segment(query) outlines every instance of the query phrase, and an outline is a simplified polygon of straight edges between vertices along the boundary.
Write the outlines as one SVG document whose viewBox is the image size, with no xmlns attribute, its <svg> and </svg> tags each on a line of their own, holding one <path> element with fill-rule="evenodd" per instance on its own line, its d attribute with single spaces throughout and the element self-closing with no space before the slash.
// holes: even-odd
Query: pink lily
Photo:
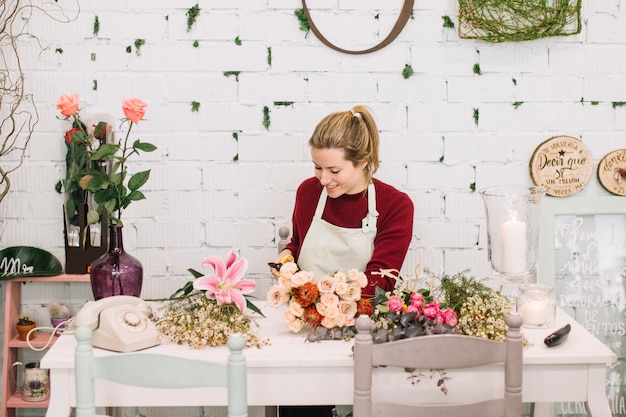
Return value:
<svg viewBox="0 0 626 417">
<path fill-rule="evenodd" d="M 248 265 L 247 260 L 239 257 L 236 253 L 231 251 L 227 254 L 225 263 L 221 258 L 215 256 L 211 256 L 207 258 L 202 262 L 202 266 L 211 265 L 215 271 L 215 275 L 201 277 L 196 279 L 193 284 L 194 289 L 200 290 L 204 290 L 207 298 L 216 299 L 219 305 L 234 303 L 243 312 L 246 306 L 246 301 L 243 295 L 254 291 L 256 286 L 254 281 L 242 279 L 247 269 Z"/>
</svg>

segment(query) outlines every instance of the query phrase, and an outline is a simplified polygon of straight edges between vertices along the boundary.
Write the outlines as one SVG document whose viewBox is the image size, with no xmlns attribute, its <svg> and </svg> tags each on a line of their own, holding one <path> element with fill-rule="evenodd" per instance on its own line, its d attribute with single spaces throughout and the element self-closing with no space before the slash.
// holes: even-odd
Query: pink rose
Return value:
<svg viewBox="0 0 626 417">
<path fill-rule="evenodd" d="M 398 312 L 403 310 L 404 304 L 400 296 L 391 296 L 388 301 L 387 305 L 390 311 L 394 312 Z"/>
<path fill-rule="evenodd" d="M 423 311 L 423 315 L 428 319 L 432 321 L 436 320 L 438 314 L 440 310 L 440 303 L 436 301 L 432 301 L 434 302 L 429 303 L 424 307 Z"/>
<path fill-rule="evenodd" d="M 415 317 L 419 317 L 421 312 L 419 307 L 413 304 L 412 304 L 408 306 L 406 310 L 407 313 L 413 312 L 417 313 L 417 316 Z"/>
<path fill-rule="evenodd" d="M 441 313 L 443 317 L 443 323 L 446 324 L 451 325 L 449 326 L 454 327 L 458 324 L 458 319 L 457 315 L 455 311 L 449 308 L 445 308 Z"/>
<path fill-rule="evenodd" d="M 69 94 L 63 94 L 58 100 L 56 105 L 62 115 L 67 117 L 71 116 L 77 112 L 79 107 L 79 96 L 76 94 L 67 95 Z"/>
<path fill-rule="evenodd" d="M 148 105 L 139 98 L 132 98 L 130 99 L 124 99 L 122 102 L 123 111 L 127 119 L 134 123 L 138 123 L 141 119 L 142 120 L 145 114 L 145 109 Z"/>
<path fill-rule="evenodd" d="M 422 294 L 418 292 L 414 293 L 412 293 L 410 297 L 410 304 L 415 306 L 419 309 L 421 309 L 424 304 L 425 300 Z"/>
</svg>

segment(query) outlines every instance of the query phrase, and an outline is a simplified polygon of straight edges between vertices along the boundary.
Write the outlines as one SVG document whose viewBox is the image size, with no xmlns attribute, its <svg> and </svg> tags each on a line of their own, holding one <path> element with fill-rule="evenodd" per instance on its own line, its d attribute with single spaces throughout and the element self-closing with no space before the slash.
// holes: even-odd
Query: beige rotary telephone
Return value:
<svg viewBox="0 0 626 417">
<path fill-rule="evenodd" d="M 75 317 L 73 324 L 76 328 L 85 325 L 94 330 L 91 342 L 94 347 L 120 352 L 129 352 L 148 348 L 160 344 L 159 335 L 154 323 L 148 318 L 150 307 L 140 298 L 122 295 L 104 298 L 100 300 L 87 302 Z"/>
</svg>

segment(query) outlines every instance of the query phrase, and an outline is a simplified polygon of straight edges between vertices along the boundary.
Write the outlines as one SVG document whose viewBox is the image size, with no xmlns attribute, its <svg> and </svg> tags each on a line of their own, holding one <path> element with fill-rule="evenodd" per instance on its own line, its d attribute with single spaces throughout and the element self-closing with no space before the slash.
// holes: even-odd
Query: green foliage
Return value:
<svg viewBox="0 0 626 417">
<path fill-rule="evenodd" d="M 440 164 L 441 163 L 444 162 L 444 155 L 442 155 L 439 159 Z"/>
<path fill-rule="evenodd" d="M 60 48 L 56 48 L 55 51 L 55 52 L 59 54 L 63 54 L 64 50 L 63 52 L 63 49 L 59 47 Z"/>
<path fill-rule="evenodd" d="M 238 141 L 239 137 L 239 132 L 234 132 L 233 131 L 232 136 L 236 141 Z"/>
<path fill-rule="evenodd" d="M 134 42 L 134 44 L 136 51 L 137 56 L 141 55 L 140 54 L 140 50 L 143 45 L 145 45 L 145 39 L 136 39 Z"/>
<path fill-rule="evenodd" d="M 194 24 L 195 24 L 196 20 L 199 15 L 201 9 L 200 9 L 198 4 L 197 4 L 192 7 L 186 12 L 187 20 L 187 32 L 189 32 Z"/>
<path fill-rule="evenodd" d="M 270 124 L 270 111 L 268 107 L 266 106 L 264 106 L 263 111 L 263 125 L 268 131 Z"/>
<path fill-rule="evenodd" d="M 475 192 L 476 190 L 476 183 L 474 182 L 472 183 L 471 183 L 469 187 L 472 192 Z"/>
<path fill-rule="evenodd" d="M 94 21 L 93 28 L 93 32 L 94 36 L 97 36 L 99 32 L 100 25 L 98 16 L 95 16 Z"/>
<path fill-rule="evenodd" d="M 477 63 L 475 63 L 473 67 L 473 73 L 477 75 L 482 75 L 480 65 Z"/>
<path fill-rule="evenodd" d="M 17 324 L 20 325 L 28 325 L 28 324 L 32 323 L 28 315 L 22 314 L 21 313 L 18 317 Z"/>
<path fill-rule="evenodd" d="M 300 30 L 301 30 L 308 33 L 310 29 L 309 23 L 304 13 L 304 9 L 295 9 L 295 14 L 299 22 L 299 26 Z"/>
<path fill-rule="evenodd" d="M 402 71 L 402 75 L 404 79 L 406 79 L 410 78 L 413 74 L 414 73 L 412 68 L 411 65 L 406 64 L 403 70 Z"/>
<path fill-rule="evenodd" d="M 237 36 L 234 41 L 237 46 L 241 46 L 242 44 L 242 42 L 240 38 L 238 37 L 240 36 Z"/>
<path fill-rule="evenodd" d="M 95 78 L 92 82 L 92 89 L 93 91 L 97 91 L 98 87 L 98 82 Z"/>
<path fill-rule="evenodd" d="M 453 22 L 449 16 L 445 15 L 443 17 L 442 15 L 443 23 L 443 27 L 446 28 L 454 28 L 455 26 L 454 22 Z"/>
<path fill-rule="evenodd" d="M 239 156 L 237 153 L 233 158 L 233 162 L 237 162 L 239 158 Z"/>
<path fill-rule="evenodd" d="M 272 63 L 272 49 L 273 48 L 269 47 L 267 49 L 267 62 L 270 67 L 271 67 Z"/>
<path fill-rule="evenodd" d="M 513 103 L 513 107 L 516 109 L 522 105 L 524 103 L 520 101 L 517 101 Z"/>
<path fill-rule="evenodd" d="M 473 119 L 476 126 L 478 125 L 479 121 L 479 110 L 480 109 L 477 108 L 473 109 Z"/>
<path fill-rule="evenodd" d="M 512 80 L 513 85 L 517 86 L 515 85 L 517 85 L 517 81 L 514 77 Z"/>
<path fill-rule="evenodd" d="M 491 289 L 482 282 L 473 277 L 469 277 L 465 275 L 466 271 L 451 276 L 447 275 L 442 276 L 440 285 L 446 305 L 456 312 L 460 316 L 461 307 L 466 303 L 469 297 L 477 295 L 489 296 L 493 290 Z"/>
<path fill-rule="evenodd" d="M 559 0 L 555 1 L 535 0 L 488 0 L 459 0 L 459 17 L 460 27 L 464 29 L 458 35 L 464 39 L 478 39 L 490 42 L 516 42 L 554 36 L 565 36 L 580 33 L 581 29 L 580 13 L 582 0 Z"/>
<path fill-rule="evenodd" d="M 293 106 L 294 102 L 290 101 L 276 101 L 272 104 L 274 104 L 274 106 Z"/>
<path fill-rule="evenodd" d="M 235 76 L 236 81 L 238 81 L 238 77 L 240 73 L 240 71 L 226 71 L 223 73 L 225 77 Z"/>
<path fill-rule="evenodd" d="M 131 52 L 132 54 L 132 45 L 131 47 L 130 45 L 126 47 L 126 53 L 130 54 Z"/>
<path fill-rule="evenodd" d="M 192 101 L 191 106 L 191 111 L 194 112 L 198 112 L 200 107 L 200 102 L 194 101 Z"/>
<path fill-rule="evenodd" d="M 194 48 L 198 48 L 199 46 L 199 42 L 198 40 L 194 40 L 193 45 Z"/>
<path fill-rule="evenodd" d="M 615 101 L 617 102 L 612 102 L 612 107 L 615 108 L 619 107 L 626 106 L 626 102 L 625 102 Z"/>
</svg>

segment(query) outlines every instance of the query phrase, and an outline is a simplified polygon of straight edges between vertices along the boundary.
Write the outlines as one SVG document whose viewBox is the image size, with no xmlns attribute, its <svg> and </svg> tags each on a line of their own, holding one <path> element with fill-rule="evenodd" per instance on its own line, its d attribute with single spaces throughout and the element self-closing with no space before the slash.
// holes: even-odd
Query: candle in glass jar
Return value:
<svg viewBox="0 0 626 417">
<path fill-rule="evenodd" d="M 524 325 L 539 326 L 543 326 L 546 322 L 546 318 L 547 310 L 548 306 L 544 302 L 540 301 L 533 301 L 525 303 L 522 307 L 523 321 Z"/>
<path fill-rule="evenodd" d="M 502 272 L 512 274 L 521 274 L 526 272 L 526 223 L 516 220 L 517 212 L 511 211 L 511 219 L 501 224 L 502 254 Z"/>
</svg>

